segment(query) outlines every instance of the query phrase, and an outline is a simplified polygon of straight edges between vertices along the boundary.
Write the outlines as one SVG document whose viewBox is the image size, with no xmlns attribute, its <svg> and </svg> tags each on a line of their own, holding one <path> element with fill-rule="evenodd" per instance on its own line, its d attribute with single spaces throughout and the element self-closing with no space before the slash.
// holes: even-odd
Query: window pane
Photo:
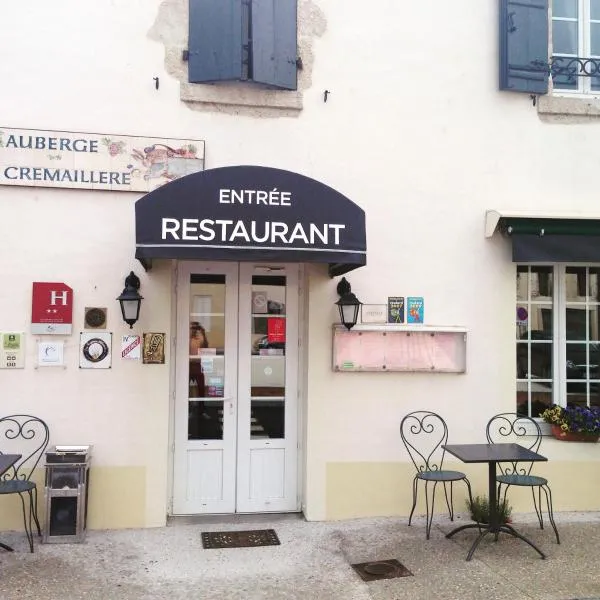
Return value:
<svg viewBox="0 0 600 600">
<path fill-rule="evenodd" d="M 567 343 L 566 348 L 566 357 L 567 361 L 566 370 L 567 379 L 587 379 L 587 344 L 571 343 Z"/>
<path fill-rule="evenodd" d="M 528 267 L 524 266 L 518 266 L 517 271 L 516 288 L 517 300 L 528 300 L 528 279 L 529 281 L 528 272 Z"/>
<path fill-rule="evenodd" d="M 531 417 L 539 417 L 544 410 L 552 405 L 553 401 L 552 396 L 552 384 L 551 382 L 540 384 L 532 383 L 531 400 Z"/>
<path fill-rule="evenodd" d="M 539 297 L 551 298 L 553 294 L 553 271 L 552 267 L 545 267 L 535 266 L 531 268 L 531 298 L 537 300 L 544 299 Z"/>
<path fill-rule="evenodd" d="M 600 273 L 600 269 L 597 267 L 590 267 L 589 270 L 589 287 L 588 292 L 590 299 L 596 301 L 600 301 L 599 289 Z M 596 78 L 599 79 L 599 85 L 600 83 L 600 78 Z"/>
<path fill-rule="evenodd" d="M 600 55 L 600 23 L 590 23 L 590 40 L 591 54 L 596 56 Z"/>
<path fill-rule="evenodd" d="M 591 307 L 588 311 L 589 327 L 589 340 L 594 341 L 600 340 L 600 323 L 599 325 L 600 317 L 600 306 L 596 305 Z"/>
<path fill-rule="evenodd" d="M 525 379 L 528 377 L 529 367 L 529 361 L 528 356 L 529 348 L 529 344 L 525 343 L 517 343 L 517 379 Z"/>
<path fill-rule="evenodd" d="M 528 339 L 528 326 L 529 320 L 527 307 L 523 305 L 517 305 L 516 316 L 516 334 L 517 340 L 524 340 Z"/>
<path fill-rule="evenodd" d="M 551 304 L 537 304 L 530 306 L 529 319 L 529 325 L 531 340 L 552 340 L 553 324 L 553 312 Z"/>
<path fill-rule="evenodd" d="M 552 0 L 552 17 L 558 17 L 577 18 L 578 10 L 578 0 Z M 596 0 L 591 0 L 592 3 Z"/>
<path fill-rule="evenodd" d="M 559 54 L 565 54 L 578 55 L 578 47 L 577 22 L 571 21 L 558 21 L 554 20 L 552 24 L 553 40 L 553 52 Z"/>
<path fill-rule="evenodd" d="M 531 343 L 531 369 L 530 378 L 535 379 L 552 379 L 552 343 Z"/>
<path fill-rule="evenodd" d="M 567 72 L 561 71 L 556 71 L 556 65 L 567 69 L 568 59 L 563 58 L 559 64 L 555 62 L 552 76 L 553 86 L 555 89 L 568 90 L 576 90 L 578 87 L 578 76 L 579 68 L 577 64 L 569 65 Z"/>
<path fill-rule="evenodd" d="M 570 307 L 566 308 L 566 337 L 567 341 L 572 340 L 586 340 L 586 313 L 585 306 Z"/>
<path fill-rule="evenodd" d="M 567 301 L 585 301 L 586 293 L 586 271 L 585 267 L 568 267 L 566 270 L 566 297 Z"/>
<path fill-rule="evenodd" d="M 591 19 L 594 20 L 600 20 L 600 0 L 590 0 L 590 11 Z"/>
</svg>

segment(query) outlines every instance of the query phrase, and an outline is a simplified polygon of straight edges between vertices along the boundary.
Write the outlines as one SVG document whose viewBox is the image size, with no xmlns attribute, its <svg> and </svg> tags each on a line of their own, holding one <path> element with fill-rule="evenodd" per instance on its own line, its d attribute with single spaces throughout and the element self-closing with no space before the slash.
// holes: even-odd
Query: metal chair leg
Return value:
<svg viewBox="0 0 600 600">
<path fill-rule="evenodd" d="M 40 525 L 37 512 L 38 512 L 37 507 L 38 505 L 37 486 L 32 490 L 33 494 L 32 505 L 32 510 L 33 518 L 37 528 L 39 538 L 42 536 L 41 528 Z"/>
<path fill-rule="evenodd" d="M 23 493 L 18 493 L 21 500 L 22 506 L 24 527 L 25 531 L 28 541 L 31 553 L 33 553 L 33 534 L 31 530 L 31 510 L 29 517 L 29 527 L 27 518 L 26 511 L 25 501 L 23 497 Z M 29 491 L 29 495 L 31 496 L 31 492 Z"/>
<path fill-rule="evenodd" d="M 429 540 L 430 538 L 430 533 L 434 512 L 434 508 L 436 487 L 438 482 L 433 482 L 433 488 L 431 506 L 431 512 L 429 509 L 428 486 L 430 482 L 426 481 L 425 484 L 426 508 L 426 516 L 427 520 L 426 529 L 426 539 Z"/>
<path fill-rule="evenodd" d="M 444 491 L 446 503 L 448 509 L 450 520 L 452 521 L 454 520 L 453 503 L 453 483 L 454 482 L 450 481 L 450 500 L 448 496 L 446 484 L 449 482 L 443 482 Z"/>
<path fill-rule="evenodd" d="M 469 481 L 467 478 L 463 479 L 467 487 L 469 500 L 469 506 L 471 510 L 473 506 L 473 504 L 472 489 Z M 477 523 L 478 529 L 481 534 L 481 525 L 478 521 Z"/>
<path fill-rule="evenodd" d="M 553 513 L 552 498 L 552 494 L 550 488 L 546 485 L 540 486 L 544 491 L 546 498 L 549 519 L 555 533 L 557 541 L 557 544 L 560 544 L 560 540 L 556 525 L 554 520 Z"/>
<path fill-rule="evenodd" d="M 541 495 L 538 503 L 535 494 L 535 489 L 533 486 L 531 489 L 535 511 L 537 516 L 540 527 L 540 529 L 544 529 L 543 516 L 542 512 L 541 499 Z M 538 489 L 540 493 L 541 485 Z"/>
<path fill-rule="evenodd" d="M 412 518 L 416 506 L 417 500 L 418 482 L 418 478 L 416 475 L 413 480 L 413 502 L 411 511 L 409 517 L 408 524 L 410 527 Z"/>
</svg>

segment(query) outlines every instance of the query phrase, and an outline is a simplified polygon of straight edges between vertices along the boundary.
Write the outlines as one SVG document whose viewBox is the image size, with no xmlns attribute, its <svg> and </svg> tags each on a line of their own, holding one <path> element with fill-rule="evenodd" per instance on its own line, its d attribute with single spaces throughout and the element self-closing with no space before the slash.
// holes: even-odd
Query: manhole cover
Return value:
<svg viewBox="0 0 600 600">
<path fill-rule="evenodd" d="M 365 562 L 351 565 L 364 581 L 373 581 L 383 579 L 388 579 L 400 577 L 412 576 L 413 574 L 396 559 Z"/>
</svg>

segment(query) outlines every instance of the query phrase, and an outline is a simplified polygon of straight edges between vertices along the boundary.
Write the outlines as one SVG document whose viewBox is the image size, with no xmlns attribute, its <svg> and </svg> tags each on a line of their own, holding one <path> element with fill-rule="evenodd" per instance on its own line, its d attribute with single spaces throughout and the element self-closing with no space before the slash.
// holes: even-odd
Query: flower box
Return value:
<svg viewBox="0 0 600 600">
<path fill-rule="evenodd" d="M 563 431 L 559 425 L 555 425 L 551 425 L 551 430 L 554 437 L 559 440 L 566 441 L 589 442 L 597 442 L 600 437 L 600 434 L 596 433 Z"/>
</svg>

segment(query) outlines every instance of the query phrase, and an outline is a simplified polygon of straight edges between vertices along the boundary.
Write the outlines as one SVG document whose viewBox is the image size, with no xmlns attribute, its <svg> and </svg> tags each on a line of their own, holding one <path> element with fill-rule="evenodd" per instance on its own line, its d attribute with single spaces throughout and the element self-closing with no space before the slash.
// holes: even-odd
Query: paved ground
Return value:
<svg viewBox="0 0 600 600">
<path fill-rule="evenodd" d="M 405 600 L 545 600 L 600 599 L 600 513 L 558 513 L 556 518 L 562 541 L 557 546 L 552 530 L 540 530 L 531 515 L 515 515 L 514 525 L 538 544 L 549 556 L 543 561 L 527 544 L 503 535 L 497 544 L 487 536 L 470 563 L 464 559 L 475 534 L 472 529 L 447 540 L 444 536 L 454 525 L 439 517 L 427 542 L 422 520 L 408 528 L 406 519 L 386 518 L 319 523 L 309 523 L 296 516 L 213 518 L 177 521 L 161 529 L 105 531 L 91 531 L 84 544 L 36 545 L 35 554 L 29 554 L 22 532 L 3 532 L 0 539 L 15 546 L 15 553 L 0 552 L 0 600 L 167 600 L 295 599 L 310 600 Z M 201 531 L 275 528 L 282 545 L 247 549 L 204 550 L 201 541 Z M 412 572 L 414 576 L 364 583 L 349 564 L 396 558 Z"/>
</svg>

